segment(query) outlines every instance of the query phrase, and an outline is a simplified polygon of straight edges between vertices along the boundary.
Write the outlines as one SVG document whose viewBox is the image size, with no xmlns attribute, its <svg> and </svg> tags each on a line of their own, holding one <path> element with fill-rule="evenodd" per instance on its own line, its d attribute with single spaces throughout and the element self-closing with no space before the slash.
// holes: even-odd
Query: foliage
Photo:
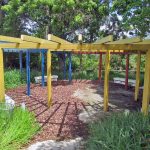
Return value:
<svg viewBox="0 0 150 150">
<path fill-rule="evenodd" d="M 89 125 L 89 137 L 87 141 L 86 149 L 89 150 L 101 150 L 99 149 L 106 150 L 127 150 L 125 149 L 132 150 L 140 150 L 145 147 L 145 149 L 149 149 L 150 147 L 149 139 L 150 125 L 149 127 L 150 121 L 150 117 L 148 116 L 143 116 L 141 113 L 135 112 L 127 114 L 120 113 L 122 114 L 114 114 L 109 117 L 92 124 Z"/>
<path fill-rule="evenodd" d="M 139 35 L 145 37 L 150 33 L 149 29 L 150 20 L 149 16 L 150 12 L 149 1 L 147 0 L 124 0 L 120 1 L 116 0 L 111 1 L 111 0 L 106 1 L 102 0 L 28 0 L 24 1 L 20 0 L 2 0 L 0 3 L 0 30 L 1 34 L 18 37 L 21 34 L 27 34 L 35 36 L 44 38 L 49 33 L 50 33 L 73 42 L 77 42 L 77 36 L 79 33 L 83 34 L 83 42 L 91 42 L 95 41 L 99 37 L 101 38 L 113 33 L 115 39 L 124 38 L 128 36 L 134 36 Z M 119 63 L 118 62 L 118 56 L 113 56 L 112 69 L 125 69 L 125 56 L 120 56 L 121 60 L 119 65 L 115 65 Z M 32 59 L 31 64 L 33 66 L 39 63 L 37 59 Z M 87 65 L 95 63 L 96 64 L 95 60 L 87 61 Z M 141 60 L 142 72 L 144 69 L 144 59 Z M 135 62 L 137 57 L 131 56 L 131 62 Z M 73 67 L 77 66 L 79 62 L 73 62 Z M 77 61 L 81 60 L 80 56 L 76 57 Z M 131 63 L 130 68 L 136 68 Z M 85 64 L 80 64 L 80 66 L 85 66 Z M 39 59 L 36 54 L 35 57 Z M 54 60 L 57 60 L 56 56 Z"/>
<path fill-rule="evenodd" d="M 114 0 L 112 4 L 112 11 L 118 15 L 120 15 L 122 19 L 121 18 L 122 26 L 124 29 L 124 30 L 128 32 L 129 30 L 129 35 L 133 36 L 134 35 L 139 35 L 143 37 L 149 34 L 150 30 L 149 26 L 150 22 L 150 16 L 149 18 L 150 11 L 150 7 L 149 9 L 150 4 L 148 0 L 124 0 L 122 1 Z"/>
<path fill-rule="evenodd" d="M 2 7 L 2 9 L 5 13 L 3 26 L 2 30 L 4 34 L 7 34 L 17 36 L 21 33 L 25 33 L 23 32 L 34 34 L 40 37 L 45 37 L 45 34 L 50 33 L 52 33 L 58 36 L 62 37 L 66 39 L 67 38 L 70 40 L 75 40 L 76 31 L 82 30 L 81 32 L 85 33 L 86 40 L 93 41 L 93 37 L 94 39 L 98 34 L 97 30 L 98 31 L 100 23 L 102 18 L 108 15 L 108 4 L 107 0 L 106 2 L 102 0 L 81 0 L 83 1 L 75 0 L 55 0 L 57 1 L 51 0 L 52 1 L 47 0 L 41 1 L 43 0 L 32 0 L 34 1 L 29 0 L 25 1 L 17 0 L 10 0 L 7 4 Z M 86 28 L 86 31 L 83 30 Z"/>
<path fill-rule="evenodd" d="M 52 33 L 63 38 L 67 39 L 71 41 L 76 41 L 76 34 L 81 33 L 84 35 L 84 40 L 87 42 L 91 42 L 95 40 L 98 36 L 102 37 L 112 33 L 116 38 L 130 36 L 139 35 L 143 37 L 147 36 L 150 31 L 149 26 L 150 21 L 149 14 L 150 13 L 149 4 L 148 0 L 136 0 L 138 1 L 130 0 L 125 0 L 121 1 L 115 0 L 111 1 L 97 0 L 51 0 L 29 0 L 25 1 L 19 0 L 11 0 L 6 3 L 3 2 L 4 0 L 0 3 L 1 9 L 0 15 L 2 20 L 1 29 L 1 33 L 6 34 L 4 35 L 18 36 L 22 33 L 30 34 L 35 35 L 39 37 L 45 37 L 47 33 Z"/>
<path fill-rule="evenodd" d="M 22 85 L 26 84 L 26 72 L 24 69 L 22 73 L 20 73 L 20 70 L 14 69 L 8 69 L 10 70 L 6 70 L 4 75 L 5 83 L 5 88 L 8 89 L 14 88 Z M 35 69 L 31 70 L 31 73 L 30 78 L 32 83 L 34 83 L 35 80 L 34 79 L 35 76 L 41 76 L 41 72 L 40 72 L 37 70 L 33 70 Z"/>
<path fill-rule="evenodd" d="M 97 80 L 98 78 L 98 71 L 99 59 L 99 55 L 82 55 L 82 68 L 80 68 L 80 55 L 72 55 L 72 78 L 75 79 L 80 79 Z M 26 84 L 26 70 L 23 70 L 22 74 L 20 74 L 20 71 L 12 68 L 13 69 L 7 69 L 5 72 L 5 88 L 8 89 L 17 87 L 21 85 Z M 121 55 L 112 55 L 111 59 L 111 63 L 110 80 L 113 80 L 114 77 L 121 77 L 125 78 L 125 63 L 126 61 L 125 56 Z M 54 64 L 52 67 L 52 74 L 55 74 L 59 76 L 59 79 L 64 79 L 63 70 L 63 65 L 61 69 L 60 70 L 59 63 L 59 58 L 55 55 L 53 55 L 52 59 L 52 63 Z M 136 75 L 135 76 L 136 66 L 136 61 L 137 55 L 132 55 L 134 56 L 130 57 L 129 77 L 131 79 L 135 79 Z M 35 65 L 31 63 L 32 67 L 31 68 L 31 82 L 33 83 L 35 82 L 34 79 L 35 76 L 41 76 L 41 69 L 37 68 L 38 67 L 33 68 L 36 64 Z M 140 83 L 142 87 L 144 80 L 144 64 L 145 64 L 144 60 L 144 56 L 142 56 L 141 74 L 140 78 L 141 82 Z M 66 79 L 68 79 L 68 67 L 69 69 L 68 59 L 66 59 Z M 105 68 L 104 67 L 105 58 L 103 55 L 102 80 L 104 77 L 104 72 Z M 34 60 L 34 62 L 36 58 L 38 62 L 38 60 L 35 56 Z M 46 66 L 45 68 L 45 76 L 46 74 Z"/>
<path fill-rule="evenodd" d="M 29 141 L 30 138 L 38 131 L 39 127 L 39 126 L 36 122 L 35 117 L 27 110 L 23 110 L 20 108 L 15 108 L 12 116 L 8 119 L 1 117 L 3 116 L 1 110 L 0 123 L 0 149 L 3 150 L 16 150 L 20 149 L 21 146 Z M 7 112 L 2 112 L 5 113 Z"/>
<path fill-rule="evenodd" d="M 20 72 L 17 70 L 6 70 L 4 75 L 5 83 L 5 88 L 7 89 L 14 88 L 23 84 L 25 84 L 25 80 L 22 80 Z"/>
</svg>

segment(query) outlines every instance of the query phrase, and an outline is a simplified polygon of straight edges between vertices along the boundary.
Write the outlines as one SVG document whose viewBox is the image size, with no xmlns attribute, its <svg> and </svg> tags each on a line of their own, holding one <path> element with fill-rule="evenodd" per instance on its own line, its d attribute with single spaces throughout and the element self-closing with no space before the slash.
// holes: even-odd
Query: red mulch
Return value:
<svg viewBox="0 0 150 150">
<path fill-rule="evenodd" d="M 69 82 L 61 81 L 53 83 L 52 92 L 52 105 L 49 109 L 47 106 L 47 87 L 40 87 L 42 86 L 32 84 L 31 87 L 31 96 L 27 96 L 26 93 L 26 86 L 18 87 L 20 88 L 12 89 L 7 91 L 6 94 L 13 98 L 18 106 L 20 106 L 20 104 L 24 102 L 29 110 L 32 112 L 34 112 L 37 120 L 40 124 L 41 125 L 41 129 L 38 133 L 32 140 L 31 142 L 48 140 L 53 139 L 58 140 L 62 140 L 72 138 L 74 138 L 78 136 L 86 137 L 87 133 L 87 125 L 81 122 L 78 118 L 78 114 L 84 109 L 87 104 L 79 99 L 75 97 L 72 96 L 75 91 L 79 88 L 84 90 L 87 86 L 87 84 L 91 84 L 93 88 L 97 88 L 97 86 L 99 82 L 94 81 L 82 80 L 75 80 L 70 84 L 67 83 Z M 114 87 L 118 87 L 118 84 L 117 86 Z"/>
<path fill-rule="evenodd" d="M 78 115 L 84 108 L 85 102 L 84 102 L 79 99 L 72 96 L 71 96 L 78 88 L 83 89 L 87 86 L 87 83 L 92 83 L 89 81 L 74 81 L 70 84 L 69 85 L 67 81 L 65 82 L 59 81 L 61 82 L 53 83 L 52 94 L 52 105 L 49 109 L 47 106 L 47 87 L 40 87 L 42 86 L 32 84 L 31 87 L 31 96 L 27 96 L 26 93 L 26 86 L 24 86 L 14 89 L 9 90 L 5 93 L 14 99 L 16 103 L 17 106 L 21 106 L 19 105 L 24 102 L 25 103 L 27 108 L 32 112 L 34 112 L 37 120 L 40 124 L 41 125 L 41 129 L 37 135 L 33 138 L 32 142 L 38 141 L 42 141 L 52 139 L 61 140 L 65 139 L 74 138 L 78 136 L 83 136 L 83 137 L 87 135 L 86 126 L 87 125 L 83 123 L 78 119 Z"/>
</svg>

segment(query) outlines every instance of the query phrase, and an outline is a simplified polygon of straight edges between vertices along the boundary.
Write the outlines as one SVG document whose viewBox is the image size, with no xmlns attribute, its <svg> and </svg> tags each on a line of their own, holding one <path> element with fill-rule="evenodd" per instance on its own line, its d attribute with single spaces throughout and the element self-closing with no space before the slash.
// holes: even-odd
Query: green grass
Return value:
<svg viewBox="0 0 150 150">
<path fill-rule="evenodd" d="M 122 113 L 120 114 L 115 114 L 105 119 L 89 125 L 89 137 L 87 141 L 86 148 L 88 150 L 135 150 L 150 149 L 150 116 L 146 117 L 142 115 L 142 114 L 138 112 L 134 112 L 126 116 L 126 115 Z"/>
<path fill-rule="evenodd" d="M 5 113 L 1 111 L 0 120 L 0 150 L 18 150 L 22 145 L 27 143 L 30 139 L 37 131 L 39 129 L 39 125 L 36 122 L 35 117 L 31 113 L 26 110 L 25 111 L 20 108 L 15 108 L 12 116 L 6 119 L 6 118 L 3 117 L 7 115 L 2 115 L 2 113 Z"/>
</svg>

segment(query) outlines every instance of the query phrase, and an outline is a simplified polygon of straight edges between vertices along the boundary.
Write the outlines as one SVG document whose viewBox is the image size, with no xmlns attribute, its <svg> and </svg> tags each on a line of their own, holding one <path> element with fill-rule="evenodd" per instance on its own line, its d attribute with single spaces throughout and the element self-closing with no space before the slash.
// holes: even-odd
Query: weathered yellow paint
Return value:
<svg viewBox="0 0 150 150">
<path fill-rule="evenodd" d="M 142 42 L 135 43 L 138 44 L 143 44 L 147 45 L 145 44 L 150 44 L 150 39 L 145 39 L 147 40 L 143 40 Z"/>
<path fill-rule="evenodd" d="M 140 44 L 136 45 L 138 44 L 127 44 L 129 45 L 123 44 L 106 44 L 108 43 L 104 44 L 86 44 L 82 43 L 82 45 L 80 44 L 61 44 L 56 46 L 52 44 L 42 44 L 41 43 L 40 48 L 50 49 L 57 50 L 72 51 L 72 50 L 75 51 L 81 51 L 82 48 L 82 51 L 97 52 L 95 51 L 100 52 L 102 50 L 106 50 L 107 52 L 107 49 L 118 50 L 130 51 L 134 52 L 136 50 L 142 51 L 147 50 L 150 46 L 150 44 L 144 45 Z"/>
<path fill-rule="evenodd" d="M 22 40 L 19 38 L 12 37 L 6 36 L 4 36 L 0 35 L 0 41 L 12 42 L 16 43 L 20 43 Z"/>
<path fill-rule="evenodd" d="M 48 50 L 47 53 L 47 88 L 48 92 L 47 90 L 48 94 L 48 107 L 50 107 L 52 102 L 52 90 L 51 77 L 51 50 Z"/>
<path fill-rule="evenodd" d="M 1 43 L 0 46 L 2 48 L 17 48 L 17 44 L 15 43 Z"/>
<path fill-rule="evenodd" d="M 52 44 L 56 46 L 57 46 L 57 43 L 56 42 L 48 41 L 48 40 L 35 37 L 31 36 L 23 35 L 21 35 L 21 40 L 35 43 L 43 43 Z"/>
<path fill-rule="evenodd" d="M 40 44 L 36 43 L 28 42 L 26 43 L 22 43 L 18 45 L 18 48 L 23 49 L 39 49 L 40 48 Z"/>
<path fill-rule="evenodd" d="M 18 48 L 18 52 L 19 50 L 20 49 L 28 49 L 26 48 L 31 49 L 39 49 L 40 48 L 40 44 L 36 43 L 28 42 L 21 41 L 23 42 L 17 43 L 4 43 L 0 44 L 0 47 L 3 48 Z"/>
<path fill-rule="evenodd" d="M 139 37 L 133 37 L 135 38 L 130 38 L 118 40 L 118 41 L 110 42 L 107 44 L 125 44 L 134 43 L 141 42 L 143 40 Z"/>
<path fill-rule="evenodd" d="M 19 44 L 0 44 L 0 47 L 3 48 L 18 48 L 27 49 L 25 48 L 34 49 L 54 49 L 51 51 L 72 51 L 81 52 L 81 50 L 87 52 L 96 52 L 107 51 L 107 48 L 111 48 L 113 49 L 112 53 L 113 51 L 118 52 L 116 51 L 121 52 L 124 47 L 124 51 L 128 51 L 135 52 L 138 50 L 138 51 L 145 52 L 143 49 L 147 50 L 150 46 L 150 44 L 148 45 L 132 45 L 134 44 L 126 46 L 126 48 L 125 49 L 124 45 L 117 45 L 119 46 L 113 45 L 105 45 L 107 44 L 99 45 L 100 44 L 95 45 L 85 44 L 87 45 L 83 44 L 82 45 L 76 44 L 62 44 L 58 45 L 60 44 L 55 45 L 51 44 L 38 44 L 34 43 L 32 44 L 28 44 L 21 43 L 21 44 L 17 45 Z"/>
<path fill-rule="evenodd" d="M 68 41 L 58 37 L 52 34 L 48 34 L 48 39 L 49 41 L 53 41 L 61 44 L 72 44 L 72 43 Z"/>
<path fill-rule="evenodd" d="M 104 85 L 104 110 L 105 112 L 108 111 L 108 107 L 109 93 L 109 78 L 110 64 L 110 53 L 108 50 L 105 57 L 105 70 Z"/>
<path fill-rule="evenodd" d="M 101 39 L 97 39 L 93 44 L 101 44 L 109 42 L 112 42 L 113 40 L 113 35 L 110 35 Z"/>
<path fill-rule="evenodd" d="M 4 82 L 4 70 L 3 57 L 3 51 L 0 47 L 0 102 L 4 100 L 5 99 L 5 95 Z"/>
<path fill-rule="evenodd" d="M 89 52 L 105 52 L 107 51 L 107 47 L 111 47 L 111 46 L 103 44 L 99 45 L 101 44 L 89 45 L 91 44 L 59 44 L 56 46 L 52 44 L 40 44 L 40 48 L 43 49 L 41 48 L 46 49 L 52 49 L 52 51 L 69 51 L 82 52 L 80 51 Z M 119 47 L 115 47 L 113 51 L 112 49 L 111 52 L 123 52 L 126 50 L 120 49 L 116 49 Z M 132 50 L 132 52 L 135 52 L 135 50 Z"/>
<path fill-rule="evenodd" d="M 149 104 L 150 98 L 150 50 L 148 50 L 146 56 L 145 72 L 144 81 L 144 89 L 143 94 L 142 107 L 142 111 L 146 116 L 148 113 Z"/>
<path fill-rule="evenodd" d="M 53 51 L 76 51 L 78 52 L 82 50 L 82 51 L 93 52 L 100 52 L 102 50 L 106 50 L 107 52 L 107 49 L 118 50 L 130 51 L 134 52 L 138 50 L 138 51 L 145 52 L 145 50 L 148 50 L 150 46 L 150 44 L 107 44 L 109 43 L 101 44 L 83 44 L 83 42 L 81 46 L 81 44 L 68 44 L 50 43 L 45 42 L 41 43 L 35 42 L 31 42 L 29 43 L 10 43 L 0 44 L 0 47 L 3 48 L 26 48 L 24 49 L 28 48 L 35 49 L 33 48 L 44 49 L 53 49 Z M 51 42 L 50 40 L 49 42 Z"/>
<path fill-rule="evenodd" d="M 136 70 L 136 80 L 135 93 L 135 101 L 137 101 L 139 92 L 140 80 L 140 68 L 141 58 L 141 54 L 139 53 L 137 57 L 137 61 Z"/>
</svg>

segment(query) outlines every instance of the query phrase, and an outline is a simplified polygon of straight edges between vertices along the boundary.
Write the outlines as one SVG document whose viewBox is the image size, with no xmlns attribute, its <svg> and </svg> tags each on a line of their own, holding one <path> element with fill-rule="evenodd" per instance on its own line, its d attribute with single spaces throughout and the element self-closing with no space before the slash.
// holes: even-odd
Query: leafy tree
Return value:
<svg viewBox="0 0 150 150">
<path fill-rule="evenodd" d="M 147 36 L 150 32 L 150 5 L 149 0 L 121 0 L 123 1 L 114 0 L 112 4 L 112 9 L 115 14 L 120 15 L 122 19 L 121 18 L 122 25 L 125 31 L 128 32 L 129 30 L 129 34 L 132 36 L 138 35 L 143 37 Z"/>
<path fill-rule="evenodd" d="M 18 37 L 22 34 L 27 34 L 43 38 L 49 33 L 53 34 L 68 40 L 72 42 L 77 42 L 77 34 L 82 33 L 84 38 L 84 42 L 91 42 L 95 41 L 98 37 L 102 38 L 110 34 L 114 35 L 116 40 L 130 35 L 131 36 L 139 35 L 143 37 L 147 36 L 150 31 L 149 24 L 150 26 L 150 16 L 149 18 L 150 10 L 148 0 L 124 0 L 120 1 L 116 0 L 8 0 L 0 0 L 0 30 L 1 34 Z M 59 60 L 63 60 L 63 56 L 59 56 Z M 81 59 L 79 59 L 82 65 L 82 56 Z M 94 64 L 89 61 L 87 64 Z M 114 58 L 114 62 L 116 62 L 117 58 Z M 122 68 L 124 68 L 124 63 L 122 63 Z M 115 69 L 118 66 L 114 65 Z M 124 62 L 124 57 L 122 59 Z M 133 59 L 135 60 L 135 56 Z"/>
</svg>

